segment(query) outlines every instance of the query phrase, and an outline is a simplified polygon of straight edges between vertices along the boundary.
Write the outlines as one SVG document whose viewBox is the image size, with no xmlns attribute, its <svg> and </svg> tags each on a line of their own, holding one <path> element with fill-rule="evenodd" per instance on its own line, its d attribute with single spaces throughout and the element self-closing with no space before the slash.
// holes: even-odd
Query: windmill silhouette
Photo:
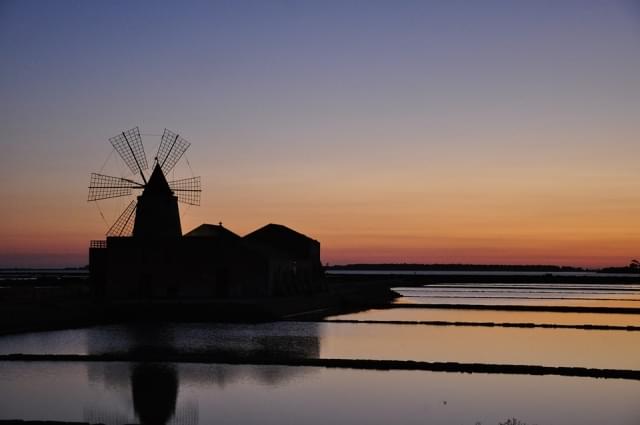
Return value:
<svg viewBox="0 0 640 425">
<path fill-rule="evenodd" d="M 165 129 L 154 161 L 152 171 L 148 179 L 143 172 L 149 168 L 139 128 L 135 127 L 109 139 L 113 147 L 133 174 L 141 176 L 142 182 L 128 178 L 111 176 L 97 173 L 91 173 L 89 186 L 88 201 L 95 201 L 132 195 L 134 190 L 142 193 L 130 202 L 106 233 L 107 236 L 161 237 L 181 236 L 181 229 L 178 202 L 193 205 L 200 205 L 201 186 L 199 177 L 194 177 L 167 181 L 166 176 L 175 166 L 191 144 L 173 131 Z"/>
</svg>

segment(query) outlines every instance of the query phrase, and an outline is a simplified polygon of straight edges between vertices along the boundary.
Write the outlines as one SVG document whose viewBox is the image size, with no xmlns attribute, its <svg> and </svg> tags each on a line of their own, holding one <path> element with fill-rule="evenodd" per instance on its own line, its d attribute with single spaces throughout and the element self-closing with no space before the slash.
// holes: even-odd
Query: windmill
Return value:
<svg viewBox="0 0 640 425">
<path fill-rule="evenodd" d="M 165 236 L 181 236 L 181 229 L 179 211 L 177 202 L 193 205 L 200 205 L 201 186 L 199 177 L 184 178 L 179 180 L 167 181 L 166 177 L 178 162 L 191 144 L 177 134 L 167 129 L 164 130 L 153 164 L 152 171 L 148 178 L 144 172 L 149 169 L 139 128 L 135 127 L 109 139 L 113 147 L 136 178 L 140 177 L 142 182 L 129 178 L 111 176 L 97 173 L 91 173 L 89 186 L 88 201 L 96 201 L 132 195 L 136 190 L 142 193 L 130 202 L 108 230 L 106 236 L 160 237 Z"/>
</svg>

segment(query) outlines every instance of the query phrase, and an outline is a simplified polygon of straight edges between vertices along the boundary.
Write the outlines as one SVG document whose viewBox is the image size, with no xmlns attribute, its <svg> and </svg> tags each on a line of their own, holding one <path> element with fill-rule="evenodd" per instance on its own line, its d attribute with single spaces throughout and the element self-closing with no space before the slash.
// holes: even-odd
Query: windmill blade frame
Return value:
<svg viewBox="0 0 640 425">
<path fill-rule="evenodd" d="M 189 147 L 190 143 L 179 135 L 165 128 L 161 140 L 156 156 L 156 160 L 166 177 Z"/>
<path fill-rule="evenodd" d="M 191 205 L 200 206 L 201 186 L 201 180 L 200 176 L 182 179 L 181 179 L 168 182 L 170 188 L 178 198 L 179 202 Z"/>
<path fill-rule="evenodd" d="M 108 139 L 132 173 L 141 175 L 144 182 L 146 183 L 146 179 L 142 171 L 148 169 L 148 164 L 140 132 L 138 127 L 124 131 L 118 135 Z"/>
<path fill-rule="evenodd" d="M 89 186 L 88 201 L 94 201 L 119 197 L 131 195 L 133 189 L 143 189 L 144 185 L 129 179 L 95 173 L 91 173 Z"/>
<path fill-rule="evenodd" d="M 133 195 L 133 190 L 142 190 L 143 197 L 152 179 L 147 180 L 143 171 L 149 168 L 139 127 L 135 127 L 109 139 L 112 146 L 133 174 L 139 174 L 142 179 L 142 183 L 131 178 L 119 177 L 98 173 L 91 173 L 89 185 L 88 201 L 96 201 Z M 184 155 L 191 143 L 165 127 L 155 159 L 154 170 L 158 168 L 163 177 L 164 185 L 168 184 L 174 198 L 180 203 L 199 206 L 201 199 L 201 177 L 183 178 L 167 182 L 166 177 Z M 139 197 L 130 202 L 114 222 L 106 233 L 106 237 L 121 236 L 132 236 L 137 219 Z M 179 233 L 179 216 L 176 220 L 178 224 L 177 228 Z"/>
<path fill-rule="evenodd" d="M 134 214 L 136 210 L 137 206 L 137 200 L 133 199 L 123 211 L 111 227 L 106 234 L 107 237 L 118 236 L 129 236 L 132 234 L 134 222 Z"/>
</svg>

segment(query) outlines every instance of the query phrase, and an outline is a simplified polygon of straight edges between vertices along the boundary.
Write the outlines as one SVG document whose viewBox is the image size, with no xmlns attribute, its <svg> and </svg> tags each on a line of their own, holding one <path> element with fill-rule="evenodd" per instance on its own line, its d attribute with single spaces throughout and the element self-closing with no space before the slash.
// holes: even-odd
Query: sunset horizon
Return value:
<svg viewBox="0 0 640 425">
<path fill-rule="evenodd" d="M 303 425 L 639 425 L 640 413 L 640 0 L 0 0 L 0 395 L 0 425 L 207 425 L 212 424 Z"/>
<path fill-rule="evenodd" d="M 640 9 L 632 2 L 562 2 L 553 7 L 538 3 L 488 2 L 481 7 L 458 4 L 406 2 L 399 8 L 380 1 L 366 6 L 358 2 L 289 6 L 275 2 L 242 7 L 231 2 L 192 3 L 182 8 L 167 3 L 155 9 L 133 4 L 123 16 L 117 3 L 75 4 L 72 8 L 37 2 L 7 2 L 1 11 L 0 50 L 11 59 L 1 72 L 3 99 L 3 156 L 0 221 L 0 267 L 56 267 L 85 265 L 89 240 L 101 239 L 124 206 L 117 202 L 85 202 L 88 174 L 101 169 L 126 178 L 127 171 L 113 154 L 108 138 L 138 125 L 151 155 L 165 126 L 174 130 L 193 143 L 175 177 L 202 175 L 202 206 L 181 208 L 183 230 L 218 221 L 242 236 L 267 222 L 286 224 L 322 242 L 322 263 L 387 262 L 509 264 L 551 264 L 586 267 L 624 266 L 637 256 L 640 241 L 638 181 L 640 84 Z M 154 23 L 171 22 L 171 29 Z"/>
</svg>

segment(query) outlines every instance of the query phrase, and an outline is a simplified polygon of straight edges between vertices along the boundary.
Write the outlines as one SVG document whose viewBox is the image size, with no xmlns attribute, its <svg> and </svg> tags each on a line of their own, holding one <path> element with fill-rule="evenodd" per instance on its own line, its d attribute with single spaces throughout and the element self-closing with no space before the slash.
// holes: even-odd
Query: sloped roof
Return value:
<svg viewBox="0 0 640 425">
<path fill-rule="evenodd" d="M 156 164 L 152 173 L 147 183 L 143 192 L 143 195 L 147 195 L 154 194 L 152 195 L 172 196 L 173 193 L 159 165 Z"/>
<path fill-rule="evenodd" d="M 305 235 L 283 225 L 278 224 L 270 223 L 244 236 L 244 238 L 251 238 L 260 236 L 265 238 L 274 237 L 285 237 L 292 238 L 309 240 L 313 241 L 313 239 Z"/>
<path fill-rule="evenodd" d="M 241 237 L 235 233 L 227 229 L 221 225 L 206 224 L 202 224 L 184 235 L 186 237 L 201 237 L 218 238 L 237 239 L 241 239 Z"/>
<path fill-rule="evenodd" d="M 319 249 L 319 242 L 303 234 L 293 230 L 283 225 L 275 224 L 271 223 L 246 235 L 243 239 L 249 243 L 268 247 L 272 250 L 285 253 L 294 258 L 309 258 L 311 246 L 317 246 Z"/>
</svg>

